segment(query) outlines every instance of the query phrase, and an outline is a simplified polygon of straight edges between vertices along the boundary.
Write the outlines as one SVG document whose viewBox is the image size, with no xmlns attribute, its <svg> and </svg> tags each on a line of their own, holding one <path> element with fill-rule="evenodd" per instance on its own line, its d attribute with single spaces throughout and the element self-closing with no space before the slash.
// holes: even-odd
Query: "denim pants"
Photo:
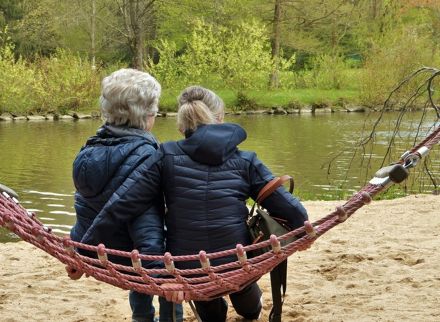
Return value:
<svg viewBox="0 0 440 322">
<path fill-rule="evenodd" d="M 148 295 L 143 293 L 139 293 L 134 291 L 130 291 L 129 296 L 129 301 L 132 312 L 132 321 L 139 322 L 153 322 L 157 321 L 162 322 L 173 322 L 173 302 L 168 302 L 165 298 L 159 297 L 159 320 L 155 320 L 154 316 L 155 314 L 155 309 L 153 305 L 153 296 Z M 183 322 L 183 309 L 182 304 L 175 304 L 176 318 L 176 322 Z"/>
<path fill-rule="evenodd" d="M 261 298 L 262 293 L 257 283 L 253 283 L 240 291 L 230 294 L 229 297 L 236 312 L 244 318 L 250 320 L 258 318 L 262 309 Z M 210 301 L 194 301 L 198 313 L 203 322 L 222 322 L 226 321 L 227 312 L 228 306 L 226 301 L 222 298 L 218 298 Z"/>
</svg>

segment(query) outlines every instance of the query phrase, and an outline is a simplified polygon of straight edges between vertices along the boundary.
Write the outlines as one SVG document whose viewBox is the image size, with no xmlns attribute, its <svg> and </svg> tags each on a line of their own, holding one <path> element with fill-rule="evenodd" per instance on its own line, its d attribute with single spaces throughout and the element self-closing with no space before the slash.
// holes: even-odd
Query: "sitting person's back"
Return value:
<svg viewBox="0 0 440 322">
<path fill-rule="evenodd" d="M 239 125 L 225 123 L 223 124 L 208 124 L 199 126 L 194 132 L 186 131 L 186 139 L 176 142 L 167 142 L 159 149 L 163 153 L 162 166 L 162 177 L 167 178 L 162 184 L 168 208 L 166 216 L 167 236 L 166 249 L 174 255 L 182 255 L 195 254 L 202 250 L 210 253 L 234 248 L 238 243 L 246 245 L 251 243 L 246 222 L 249 211 L 245 202 L 249 197 L 256 199 L 257 192 L 274 176 L 257 158 L 255 153 L 238 150 L 237 145 L 246 139 L 246 133 Z M 278 205 L 272 200 L 271 208 L 278 211 L 283 218 L 287 216 L 292 227 L 302 226 L 307 214 L 301 204 L 286 191 L 280 190 L 275 192 L 275 198 L 283 199 Z M 200 267 L 198 262 L 175 262 L 179 268 Z M 220 260 L 214 260 L 213 264 L 218 265 Z M 222 261 L 229 260 L 223 257 Z"/>
<path fill-rule="evenodd" d="M 105 124 L 99 128 L 95 136 L 89 138 L 78 154 L 73 164 L 73 180 L 76 188 L 75 205 L 77 220 L 71 231 L 71 239 L 80 242 L 109 198 L 122 184 L 138 165 L 150 157 L 158 147 L 158 142 L 151 132 L 156 117 L 161 89 L 160 84 L 149 74 L 131 69 L 121 69 L 103 79 L 100 101 L 102 114 Z M 141 253 L 153 255 L 162 255 L 164 251 L 164 208 L 163 199 L 158 199 L 149 210 L 139 214 L 136 219 L 122 224 L 110 218 L 106 218 L 115 231 L 101 236 L 100 242 L 109 248 L 127 251 L 136 249 Z M 151 296 L 131 291 L 129 296 L 133 320 L 138 322 L 153 321 L 155 312 Z M 160 297 L 160 322 L 172 321 L 172 304 Z M 109 260 L 124 265 L 131 265 L 131 259 L 109 255 Z M 182 307 L 178 305 L 178 320 L 182 321 Z M 85 255 L 95 257 L 95 253 L 78 250 Z M 156 263 L 143 262 L 144 267 L 156 266 Z"/>
<path fill-rule="evenodd" d="M 158 147 L 156 140 L 151 133 L 135 128 L 105 124 L 98 131 L 96 136 L 90 137 L 77 156 L 73 164 L 73 178 L 76 189 L 75 198 L 75 208 L 77 216 L 77 221 L 71 231 L 71 239 L 80 241 L 93 222 L 96 216 L 111 196 L 119 187 L 138 164 L 144 159 L 148 158 Z M 128 234 L 130 224 L 117 227 L 116 231 L 102 240 L 106 247 L 127 251 L 133 250 L 135 245 L 129 233 Z M 164 206 L 159 204 L 148 211 L 156 219 L 156 223 L 152 222 L 158 229 L 156 234 L 150 237 L 157 240 L 156 249 L 144 249 L 144 253 L 153 251 L 162 255 L 163 247 L 163 226 L 161 220 Z M 123 264 L 129 264 L 131 260 L 127 259 Z M 143 216 L 145 221 L 150 216 Z"/>
</svg>

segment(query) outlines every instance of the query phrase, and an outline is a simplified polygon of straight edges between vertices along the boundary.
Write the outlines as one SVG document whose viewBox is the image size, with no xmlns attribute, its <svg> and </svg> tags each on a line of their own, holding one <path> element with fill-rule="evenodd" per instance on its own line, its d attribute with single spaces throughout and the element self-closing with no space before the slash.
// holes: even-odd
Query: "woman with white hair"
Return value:
<svg viewBox="0 0 440 322">
<path fill-rule="evenodd" d="M 96 245 L 101 237 L 113 229 L 105 221 L 106 216 L 111 216 L 122 222 L 128 222 L 147 209 L 164 194 L 168 210 L 165 218 L 167 230 L 166 249 L 174 256 L 196 254 L 201 250 L 211 253 L 235 248 L 237 244 L 249 245 L 251 242 L 246 223 L 248 212 L 246 201 L 249 197 L 255 200 L 261 189 L 274 178 L 271 172 L 256 156 L 254 152 L 240 151 L 237 146 L 246 139 L 246 132 L 238 124 L 224 123 L 224 103 L 213 91 L 195 85 L 184 90 L 179 97 L 178 128 L 186 137 L 181 141 L 164 143 L 152 157 L 138 167 L 110 199 L 97 218 L 83 240 Z M 262 202 L 262 206 L 275 216 L 286 220 L 292 228 L 303 226 L 308 217 L 305 209 L 302 204 L 281 186 Z M 247 320 L 255 320 L 259 318 L 262 307 L 261 300 L 261 291 L 255 282 L 239 291 L 229 295 L 231 301 L 237 313 Z M 209 301 L 195 301 L 196 308 L 202 320 L 206 322 L 225 322 L 227 312 L 227 303 L 222 297 Z M 166 295 L 169 300 L 180 303 L 184 298 L 183 292 L 166 291 Z M 175 261 L 176 268 L 200 268 L 196 261 L 181 262 Z M 228 258 L 211 259 L 211 264 L 216 265 L 236 261 L 235 255 Z"/>
<path fill-rule="evenodd" d="M 158 109 L 161 86 L 152 76 L 147 73 L 132 69 L 120 69 L 103 79 L 100 101 L 102 117 L 105 123 L 99 128 L 95 136 L 89 138 L 77 156 L 73 164 L 73 180 L 76 188 L 75 205 L 77 220 L 71 231 L 71 238 L 76 241 L 81 241 L 102 208 L 111 196 L 138 165 L 151 156 L 159 146 L 157 140 L 151 132 Z M 100 241 L 110 248 L 126 251 L 137 249 L 142 253 L 155 254 L 164 254 L 164 228 L 163 217 L 164 207 L 162 199 L 158 199 L 150 209 L 141 213 L 133 220 L 122 225 L 107 217 L 108 224 L 113 226 L 113 232 L 101 236 Z M 153 322 L 155 312 L 151 296 L 131 291 L 129 297 L 130 305 L 132 309 L 132 320 L 138 322 Z M 173 305 L 160 297 L 160 322 L 173 321 Z M 68 268 L 69 277 L 79 278 L 81 273 Z M 182 321 L 182 308 L 180 304 L 177 309 L 178 321 Z M 83 251 L 84 255 L 91 256 L 97 255 Z M 130 264 L 128 258 L 126 263 L 119 258 L 121 264 Z M 146 263 L 147 268 L 155 263 Z M 117 262 L 117 258 L 110 258 Z"/>
</svg>

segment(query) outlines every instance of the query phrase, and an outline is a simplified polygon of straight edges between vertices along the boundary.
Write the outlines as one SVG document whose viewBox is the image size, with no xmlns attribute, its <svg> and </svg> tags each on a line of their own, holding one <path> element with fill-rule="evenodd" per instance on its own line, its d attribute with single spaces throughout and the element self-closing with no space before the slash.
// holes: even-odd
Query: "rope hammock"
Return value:
<svg viewBox="0 0 440 322">
<path fill-rule="evenodd" d="M 212 253 L 202 251 L 198 254 L 183 256 L 173 256 L 168 252 L 162 256 L 141 254 L 136 250 L 126 252 L 107 248 L 103 245 L 93 246 L 73 241 L 68 238 L 55 235 L 50 228 L 42 224 L 33 213 L 21 206 L 17 196 L 10 190 L 0 185 L 0 225 L 8 229 L 24 240 L 43 250 L 63 263 L 99 280 L 118 287 L 152 295 L 164 295 L 164 284 L 172 283 L 176 285 L 166 287 L 167 291 L 185 291 L 186 300 L 210 300 L 239 290 L 260 278 L 297 251 L 315 240 L 334 227 L 342 223 L 359 209 L 370 202 L 372 198 L 392 185 L 404 181 L 407 177 L 410 169 L 416 166 L 423 157 L 427 156 L 431 149 L 440 142 L 440 127 L 438 123 L 426 138 L 410 150 L 404 153 L 396 163 L 380 169 L 370 181 L 346 202 L 327 215 L 312 224 L 313 228 L 301 227 L 281 236 L 272 235 L 269 240 L 246 246 L 238 245 L 233 249 Z M 184 261 L 200 261 L 200 269 L 177 269 L 174 263 Z M 210 265 L 210 260 L 234 255 L 238 260 L 217 266 Z M 164 269 L 146 269 L 142 267 L 142 261 L 160 261 L 164 263 Z M 109 260 L 108 255 L 131 259 L 132 266 L 120 265 Z M 257 257 L 247 258 L 246 254 L 253 250 L 266 248 L 270 249 Z M 76 248 L 96 253 L 98 258 L 87 257 L 77 253 Z M 435 69 L 435 76 L 439 75 L 439 71 Z M 292 242 L 294 236 L 299 237 Z M 437 113 L 438 109 L 432 104 Z"/>
<path fill-rule="evenodd" d="M 383 168 L 377 172 L 375 177 L 345 203 L 326 216 L 314 222 L 312 231 L 302 227 L 278 237 L 272 235 L 270 239 L 256 244 L 246 246 L 238 245 L 234 249 L 208 254 L 203 251 L 196 255 L 173 256 L 169 253 L 159 256 L 144 255 L 135 250 L 127 252 L 107 248 L 103 245 L 93 246 L 73 241 L 68 238 L 55 235 L 50 228 L 42 224 L 33 213 L 26 210 L 12 193 L 6 189 L 0 195 L 0 225 L 7 228 L 21 238 L 46 252 L 65 264 L 75 268 L 96 279 L 121 288 L 154 295 L 163 295 L 164 290 L 161 286 L 165 283 L 174 283 L 179 284 L 171 288 L 167 286 L 167 290 L 184 290 L 187 300 L 208 300 L 237 291 L 257 280 L 298 250 L 302 246 L 309 244 L 329 230 L 343 222 L 363 206 L 371 202 L 372 198 L 395 183 L 399 183 L 406 179 L 409 169 L 414 167 L 440 140 L 440 124 L 424 140 L 402 155 L 396 164 Z M 200 269 L 176 269 L 173 263 L 182 261 L 200 261 Z M 209 265 L 211 259 L 236 255 L 236 261 L 216 266 Z M 108 259 L 108 255 L 131 258 L 132 267 L 114 263 Z M 142 261 L 160 261 L 164 263 L 165 269 L 146 269 L 142 267 Z M 271 249 L 261 255 L 248 259 L 246 255 L 250 251 L 266 247 Z M 97 253 L 97 258 L 86 257 L 77 253 L 74 249 L 81 249 Z M 304 236 L 282 247 L 280 243 L 300 235 Z"/>
</svg>

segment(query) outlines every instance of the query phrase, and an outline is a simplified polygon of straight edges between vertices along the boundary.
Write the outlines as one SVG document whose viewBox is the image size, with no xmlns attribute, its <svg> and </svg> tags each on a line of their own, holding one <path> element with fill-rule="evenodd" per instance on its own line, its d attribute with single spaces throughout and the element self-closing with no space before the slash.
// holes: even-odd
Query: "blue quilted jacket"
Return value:
<svg viewBox="0 0 440 322">
<path fill-rule="evenodd" d="M 193 133 L 187 133 L 186 139 L 176 142 L 167 142 L 150 158 L 136 169 L 110 199 L 99 215 L 90 231 L 90 235 L 85 236 L 85 240 L 94 243 L 96 238 L 110 228 L 104 219 L 110 216 L 117 221 L 124 222 L 130 220 L 147 209 L 162 191 L 165 197 L 168 211 L 165 216 L 167 231 L 166 249 L 174 255 L 196 254 L 201 250 L 212 252 L 235 248 L 237 243 L 248 244 L 250 240 L 246 225 L 248 210 L 245 202 L 249 197 L 256 199 L 258 192 L 274 177 L 266 166 L 257 158 L 255 153 L 238 150 L 237 145 L 246 139 L 246 133 L 240 126 L 233 124 L 202 125 Z M 263 206 L 269 210 L 274 216 L 286 219 L 293 228 L 301 226 L 308 217 L 305 209 L 302 204 L 281 186 L 263 202 Z M 199 263 L 188 262 L 183 265 L 176 262 L 179 267 L 199 267 Z"/>
<path fill-rule="evenodd" d="M 117 127 L 109 125 L 104 125 L 97 131 L 97 135 L 89 138 L 85 145 L 78 154 L 73 164 L 73 180 L 76 188 L 75 199 L 75 208 L 77 216 L 77 220 L 71 231 L 71 238 L 76 241 L 81 241 L 86 233 L 93 224 L 98 214 L 111 196 L 137 167 L 155 152 L 158 147 L 158 143 L 152 134 L 141 130 L 125 127 Z M 138 213 L 129 220 L 122 223 L 114 220 L 110 217 L 103 218 L 112 228 L 110 232 L 102 231 L 94 244 L 104 243 L 105 247 L 128 251 L 136 249 L 143 253 L 156 254 L 163 254 L 164 250 L 163 215 L 163 198 L 151 200 L 153 206 Z M 117 261 L 126 264 L 129 260 Z"/>
</svg>

